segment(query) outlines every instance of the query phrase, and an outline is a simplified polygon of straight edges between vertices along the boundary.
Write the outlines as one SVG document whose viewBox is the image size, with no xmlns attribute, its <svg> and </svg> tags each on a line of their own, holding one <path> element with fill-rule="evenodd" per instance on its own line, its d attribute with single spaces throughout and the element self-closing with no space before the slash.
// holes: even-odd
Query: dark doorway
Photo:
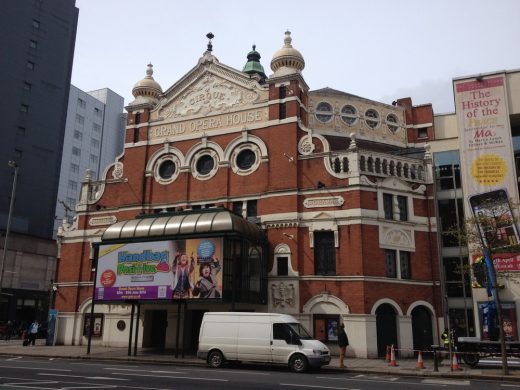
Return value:
<svg viewBox="0 0 520 390">
<path fill-rule="evenodd" d="M 167 310 L 147 310 L 145 313 L 145 328 L 144 333 L 143 347 L 159 348 L 163 349 L 165 346 L 165 340 L 167 324 Z"/>
<path fill-rule="evenodd" d="M 378 357 L 385 357 L 387 345 L 393 345 L 397 347 L 397 334 L 396 311 L 390 304 L 382 304 L 377 308 L 376 313 L 377 344 L 378 352 Z"/>
<path fill-rule="evenodd" d="M 196 355 L 198 347 L 198 339 L 203 316 L 206 311 L 204 310 L 194 310 L 189 312 L 191 314 L 187 318 L 189 322 L 186 325 L 186 334 L 185 343 L 186 353 L 190 355 Z"/>
<path fill-rule="evenodd" d="M 433 342 L 432 322 L 431 315 L 429 311 L 426 307 L 422 306 L 418 306 L 412 310 L 412 321 L 413 343 L 413 349 L 422 351 L 430 349 Z"/>
</svg>

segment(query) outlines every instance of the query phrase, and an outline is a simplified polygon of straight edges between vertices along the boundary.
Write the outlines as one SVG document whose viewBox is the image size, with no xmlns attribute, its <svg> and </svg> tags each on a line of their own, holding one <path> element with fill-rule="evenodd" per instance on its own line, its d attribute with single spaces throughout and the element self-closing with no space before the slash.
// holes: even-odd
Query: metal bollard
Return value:
<svg viewBox="0 0 520 390">
<path fill-rule="evenodd" d="M 438 366 L 438 357 L 437 353 L 439 346 L 437 345 L 432 345 L 433 353 L 434 373 L 439 371 Z"/>
</svg>

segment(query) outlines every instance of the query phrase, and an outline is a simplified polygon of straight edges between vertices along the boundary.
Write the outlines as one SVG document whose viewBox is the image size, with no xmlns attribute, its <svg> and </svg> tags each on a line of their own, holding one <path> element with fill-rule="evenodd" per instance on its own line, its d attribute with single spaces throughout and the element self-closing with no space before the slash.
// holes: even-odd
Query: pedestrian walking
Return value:
<svg viewBox="0 0 520 390">
<path fill-rule="evenodd" d="M 35 344 L 35 342 L 39 329 L 40 326 L 37 320 L 33 320 L 35 321 L 29 326 L 29 335 L 30 344 L 34 346 Z"/>
<path fill-rule="evenodd" d="M 11 337 L 12 337 L 13 329 L 13 325 L 11 321 L 9 320 L 6 325 L 5 333 L 4 338 L 5 336 L 5 341 L 10 341 Z"/>
<path fill-rule="evenodd" d="M 344 365 L 344 360 L 346 352 L 346 349 L 349 344 L 348 338 L 346 332 L 344 328 L 344 324 L 342 323 L 338 332 L 338 343 L 340 350 L 340 368 L 346 368 L 345 363 Z"/>
</svg>

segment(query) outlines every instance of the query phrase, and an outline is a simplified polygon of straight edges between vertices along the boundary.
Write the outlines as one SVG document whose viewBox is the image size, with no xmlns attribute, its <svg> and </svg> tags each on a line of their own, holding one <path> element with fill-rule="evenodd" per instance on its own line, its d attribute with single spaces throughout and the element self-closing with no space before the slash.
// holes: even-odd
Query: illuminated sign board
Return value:
<svg viewBox="0 0 520 390">
<path fill-rule="evenodd" d="M 120 244 L 112 244 L 100 245 L 99 250 L 96 281 L 95 286 L 95 300 L 115 301 L 121 300 L 202 299 L 217 299 L 221 297 L 222 287 L 222 238 L 204 238 L 199 239 L 160 241 Z"/>
</svg>

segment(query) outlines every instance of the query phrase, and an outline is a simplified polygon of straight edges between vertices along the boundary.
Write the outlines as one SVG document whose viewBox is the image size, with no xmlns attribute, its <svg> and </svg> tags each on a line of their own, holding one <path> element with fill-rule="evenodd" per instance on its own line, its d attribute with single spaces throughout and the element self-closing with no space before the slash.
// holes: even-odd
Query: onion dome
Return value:
<svg viewBox="0 0 520 390">
<path fill-rule="evenodd" d="M 301 72 L 305 66 L 305 62 L 303 57 L 301 53 L 297 50 L 293 48 L 291 44 L 292 40 L 290 31 L 285 31 L 284 46 L 280 49 L 274 53 L 271 63 L 271 68 L 275 74 L 279 73 L 283 70 L 285 71 L 282 73 L 288 73 Z"/>
<path fill-rule="evenodd" d="M 252 50 L 247 54 L 247 58 L 248 62 L 245 65 L 242 71 L 248 74 L 258 74 L 263 79 L 267 78 L 266 77 L 263 66 L 261 65 L 260 60 L 261 57 L 259 52 L 256 51 L 256 45 L 252 45 Z"/>
<path fill-rule="evenodd" d="M 136 103 L 138 100 L 142 102 L 148 101 L 149 102 L 155 102 L 159 97 L 162 93 L 162 89 L 160 85 L 154 80 L 153 76 L 153 66 L 150 62 L 147 67 L 146 74 L 145 78 L 137 82 L 134 86 L 132 90 L 132 94 L 136 99 Z"/>
</svg>

